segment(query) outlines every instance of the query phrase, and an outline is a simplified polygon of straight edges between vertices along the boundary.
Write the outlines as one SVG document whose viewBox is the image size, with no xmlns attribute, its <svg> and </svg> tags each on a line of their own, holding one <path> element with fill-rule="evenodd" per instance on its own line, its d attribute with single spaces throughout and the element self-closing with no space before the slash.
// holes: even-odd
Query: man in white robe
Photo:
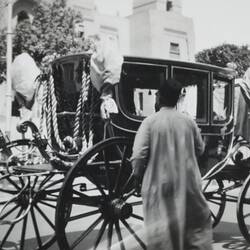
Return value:
<svg viewBox="0 0 250 250">
<path fill-rule="evenodd" d="M 154 250 L 212 250 L 212 232 L 209 208 L 201 190 L 201 178 L 196 157 L 204 152 L 204 145 L 198 128 L 194 121 L 188 116 L 177 111 L 175 107 L 178 100 L 182 87 L 180 83 L 171 79 L 165 81 L 159 89 L 159 94 L 160 110 L 143 121 L 137 133 L 134 143 L 132 159 L 135 179 L 141 179 L 143 175 L 142 188 L 143 209 L 147 238 L 147 249 Z"/>
</svg>

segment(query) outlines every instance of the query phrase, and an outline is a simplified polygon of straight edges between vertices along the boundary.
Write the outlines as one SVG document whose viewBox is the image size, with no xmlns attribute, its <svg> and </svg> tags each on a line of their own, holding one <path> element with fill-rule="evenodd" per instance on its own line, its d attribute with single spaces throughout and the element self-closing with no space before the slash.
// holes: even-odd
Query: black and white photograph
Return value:
<svg viewBox="0 0 250 250">
<path fill-rule="evenodd" d="M 250 31 L 250 0 L 0 0 L 0 250 L 224 250 L 250 250 Z"/>
</svg>

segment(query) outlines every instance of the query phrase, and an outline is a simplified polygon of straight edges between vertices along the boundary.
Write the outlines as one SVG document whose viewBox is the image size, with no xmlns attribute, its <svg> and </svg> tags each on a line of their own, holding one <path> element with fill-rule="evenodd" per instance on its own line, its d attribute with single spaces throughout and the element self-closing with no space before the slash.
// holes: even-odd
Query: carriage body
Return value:
<svg viewBox="0 0 250 250">
<path fill-rule="evenodd" d="M 165 79 L 174 78 L 181 82 L 185 87 L 183 96 L 177 106 L 180 111 L 186 113 L 194 119 L 199 127 L 204 140 L 206 144 L 205 154 L 199 159 L 200 168 L 203 176 L 207 178 L 219 172 L 226 164 L 233 141 L 234 111 L 234 72 L 229 69 L 203 64 L 147 58 L 132 57 L 126 56 L 122 68 L 120 82 L 113 86 L 113 97 L 118 107 L 118 113 L 110 114 L 110 122 L 112 126 L 112 132 L 105 132 L 103 127 L 104 123 L 100 117 L 100 100 L 97 91 L 92 87 L 88 94 L 88 102 L 92 97 L 90 92 L 94 93 L 94 100 L 95 106 L 92 116 L 95 143 L 103 139 L 103 135 L 109 133 L 108 137 L 115 136 L 125 136 L 133 139 L 143 119 L 156 111 L 156 96 L 157 90 L 161 82 Z M 60 91 L 58 99 L 57 111 L 60 120 L 59 125 L 61 129 L 60 133 L 72 136 L 74 118 L 80 93 L 82 81 L 82 72 L 83 70 L 89 74 L 89 63 L 90 55 L 86 54 L 80 54 L 76 55 L 66 56 L 53 61 L 55 88 Z M 90 119 L 90 107 L 85 115 L 85 119 Z M 63 124 L 64 128 L 60 125 Z"/>
</svg>

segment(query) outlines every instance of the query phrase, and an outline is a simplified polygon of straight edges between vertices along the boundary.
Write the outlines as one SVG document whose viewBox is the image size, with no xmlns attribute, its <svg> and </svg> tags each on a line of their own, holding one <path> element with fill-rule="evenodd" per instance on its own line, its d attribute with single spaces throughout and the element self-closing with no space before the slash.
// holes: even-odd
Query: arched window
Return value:
<svg viewBox="0 0 250 250">
<path fill-rule="evenodd" d="M 29 17 L 26 11 L 23 10 L 19 12 L 17 16 L 17 22 L 19 23 L 25 20 L 29 20 Z"/>
</svg>

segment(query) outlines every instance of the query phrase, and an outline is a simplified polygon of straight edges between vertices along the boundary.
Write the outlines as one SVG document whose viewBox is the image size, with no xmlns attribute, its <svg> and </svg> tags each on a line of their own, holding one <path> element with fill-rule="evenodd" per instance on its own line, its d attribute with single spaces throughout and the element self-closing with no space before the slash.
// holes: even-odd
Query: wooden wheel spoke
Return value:
<svg viewBox="0 0 250 250">
<path fill-rule="evenodd" d="M 56 205 L 53 205 L 44 201 L 40 201 L 38 202 L 46 206 L 50 207 L 54 209 L 56 208 Z"/>
<path fill-rule="evenodd" d="M 45 201 L 56 202 L 58 201 L 58 198 L 56 197 L 47 197 L 49 196 L 45 197 L 45 198 L 41 200 Z"/>
<path fill-rule="evenodd" d="M 125 145 L 122 152 L 122 158 L 121 163 L 119 167 L 118 173 L 116 179 L 114 189 L 114 193 L 117 193 L 118 191 L 118 187 L 120 180 L 123 169 L 125 165 L 126 155 L 127 149 L 128 151 L 128 147 L 129 146 Z"/>
<path fill-rule="evenodd" d="M 98 183 L 98 182 L 93 174 L 90 176 L 89 175 L 90 179 L 89 180 L 94 184 L 102 195 L 104 197 L 106 197 L 107 196 L 103 189 Z"/>
<path fill-rule="evenodd" d="M 250 213 L 248 213 L 243 216 L 244 219 L 250 216 Z"/>
<path fill-rule="evenodd" d="M 205 192 L 210 183 L 211 183 L 212 179 L 210 179 L 206 184 L 204 188 L 203 187 L 203 192 Z"/>
<path fill-rule="evenodd" d="M 0 193 L 4 193 L 12 195 L 15 195 L 19 193 L 21 191 L 17 190 L 13 191 L 15 190 L 4 190 L 0 188 Z M 3 203 L 1 202 L 0 202 L 1 205 Z"/>
<path fill-rule="evenodd" d="M 106 220 L 104 220 L 97 236 L 96 241 L 94 247 L 95 250 L 98 246 L 101 240 L 105 230 L 108 223 L 108 221 Z"/>
<path fill-rule="evenodd" d="M 106 155 L 105 151 L 103 151 L 103 155 L 105 166 L 105 177 L 108 190 L 110 195 L 112 194 L 111 183 L 110 181 L 111 179 L 109 164 L 109 162 L 107 158 L 107 153 Z"/>
<path fill-rule="evenodd" d="M 51 221 L 40 208 L 36 205 L 35 206 L 35 207 L 40 214 L 44 219 L 50 226 L 53 230 L 55 230 L 55 226 L 54 225 Z"/>
<path fill-rule="evenodd" d="M 116 221 L 115 223 L 115 227 L 119 242 L 121 250 L 125 250 L 125 246 L 123 240 L 120 228 L 119 221 Z"/>
<path fill-rule="evenodd" d="M 81 235 L 77 238 L 71 246 L 70 249 L 73 249 L 80 244 L 80 242 L 86 238 L 94 229 L 101 221 L 102 220 L 102 216 L 101 216 L 93 222 Z"/>
<path fill-rule="evenodd" d="M 31 209 L 31 216 L 33 224 L 33 226 L 35 231 L 37 242 L 40 249 L 42 246 L 42 242 L 40 234 L 38 227 L 38 226 L 35 214 L 33 207 Z"/>
<path fill-rule="evenodd" d="M 59 193 L 61 189 L 62 188 L 58 188 L 56 189 L 48 190 L 44 190 L 46 191 L 46 195 L 55 196 L 53 197 L 57 197 L 60 195 L 56 194 L 53 193 Z"/>
<path fill-rule="evenodd" d="M 25 243 L 25 239 L 27 224 L 28 216 L 26 215 L 23 220 L 23 222 L 21 236 L 20 246 L 20 250 L 23 250 L 24 248 Z"/>
<path fill-rule="evenodd" d="M 9 228 L 3 238 L 1 242 L 0 241 L 1 245 L 0 243 L 0 249 L 2 249 L 11 232 L 15 225 L 16 224 L 11 224 Z M 18 213 L 15 218 L 15 219 L 19 217 L 20 216 L 22 212 L 22 208 L 21 207 Z"/>
<path fill-rule="evenodd" d="M 33 184 L 31 189 L 34 189 L 37 183 L 39 176 L 35 176 L 34 181 L 33 179 Z"/>
<path fill-rule="evenodd" d="M 81 214 L 72 216 L 68 218 L 68 222 L 80 219 L 85 218 L 89 216 L 95 215 L 101 212 L 99 210 L 95 210 L 93 211 L 88 212 Z"/>
<path fill-rule="evenodd" d="M 250 204 L 250 198 L 246 198 L 242 199 L 242 202 L 245 204 Z"/>
<path fill-rule="evenodd" d="M 212 216 L 214 220 L 216 220 L 216 216 L 210 209 L 211 216 Z"/>
<path fill-rule="evenodd" d="M 4 220 L 4 218 L 5 218 L 13 212 L 19 207 L 19 205 L 15 205 L 14 207 L 0 217 L 0 220 Z"/>
<path fill-rule="evenodd" d="M 143 217 L 133 213 L 132 215 L 131 213 L 131 217 L 135 218 L 142 221 L 144 220 Z"/>
<path fill-rule="evenodd" d="M 23 188 L 25 185 L 25 184 L 22 177 L 18 177 L 19 180 Z M 30 182 L 30 178 L 28 176 L 28 178 Z"/>
<path fill-rule="evenodd" d="M 130 233 L 131 233 L 136 240 L 142 248 L 143 249 L 147 250 L 146 249 L 146 245 L 144 243 L 135 232 L 125 220 L 122 220 L 122 222 Z"/>
<path fill-rule="evenodd" d="M 126 201 L 135 194 L 136 191 L 134 187 L 133 189 L 131 189 L 128 193 L 124 194 L 122 198 L 123 198 L 124 201 Z"/>
<path fill-rule="evenodd" d="M 131 173 L 127 180 L 123 186 L 121 192 L 122 193 L 124 193 L 129 184 L 133 178 L 133 174 L 131 171 Z"/>
<path fill-rule="evenodd" d="M 100 200 L 101 196 L 90 196 L 83 193 L 79 192 L 75 190 L 73 190 L 73 194 L 77 195 L 79 197 L 71 197 L 72 204 L 79 204 L 97 207 L 100 203 Z"/>
<path fill-rule="evenodd" d="M 136 201 L 138 202 L 133 202 L 129 203 L 130 205 L 135 206 L 142 205 L 142 201 Z"/>
<path fill-rule="evenodd" d="M 109 245 L 107 245 L 108 249 L 109 250 L 111 249 L 112 241 L 113 226 L 113 222 L 110 222 L 108 227 L 107 238 L 108 236 L 108 240 L 107 244 Z"/>
<path fill-rule="evenodd" d="M 209 199 L 206 201 L 217 205 L 220 206 L 223 204 L 223 201 L 219 202 L 216 201 L 211 199 Z M 218 201 L 219 201 L 219 200 L 218 199 Z"/>
<path fill-rule="evenodd" d="M 16 190 L 20 191 L 22 188 L 23 187 L 20 187 L 16 184 L 17 183 L 12 180 L 11 179 L 10 177 L 6 177 L 6 178 L 11 185 L 12 183 L 12 186 L 16 188 Z"/>
<path fill-rule="evenodd" d="M 42 186 L 44 187 L 40 190 L 45 190 L 60 183 L 63 183 L 64 182 L 64 178 L 57 180 L 52 182 L 45 186 Z"/>
<path fill-rule="evenodd" d="M 39 190 L 40 189 L 49 181 L 50 181 L 50 180 L 54 175 L 52 172 L 51 174 L 45 177 L 41 182 L 39 186 Z"/>
</svg>

